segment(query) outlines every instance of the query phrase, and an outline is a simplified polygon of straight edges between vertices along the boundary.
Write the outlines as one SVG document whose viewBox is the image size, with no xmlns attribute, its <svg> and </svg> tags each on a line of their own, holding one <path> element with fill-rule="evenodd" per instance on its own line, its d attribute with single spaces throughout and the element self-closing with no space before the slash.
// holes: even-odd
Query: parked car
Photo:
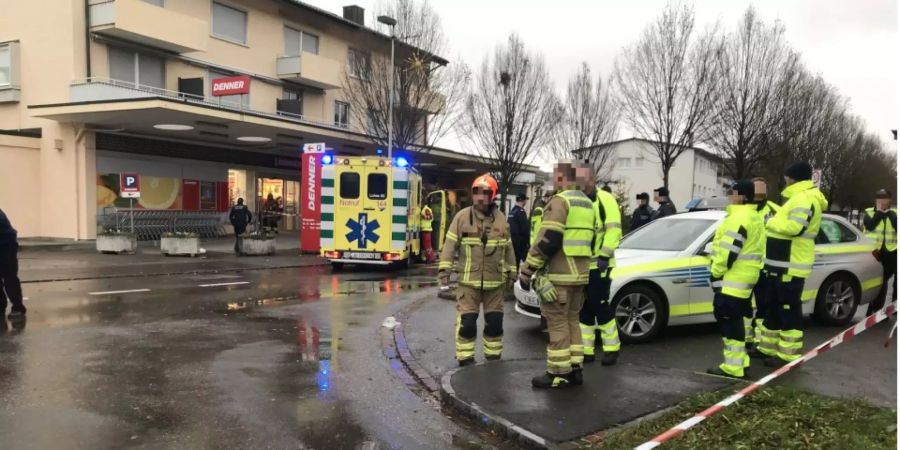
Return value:
<svg viewBox="0 0 900 450">
<path fill-rule="evenodd" d="M 713 292 L 709 282 L 709 245 L 717 227 L 725 217 L 725 211 L 709 210 L 679 214 L 656 220 L 627 235 L 616 251 L 616 266 L 612 275 L 611 298 L 621 339 L 625 342 L 638 343 L 651 341 L 664 327 L 713 322 Z M 816 259 L 812 274 L 806 282 L 802 296 L 804 314 L 811 314 L 820 322 L 831 325 L 848 324 L 860 306 L 873 300 L 880 290 L 882 274 L 881 265 L 872 255 L 873 242 L 845 219 L 834 215 L 824 214 L 815 247 Z M 540 319 L 540 305 L 535 296 L 517 294 L 516 312 Z"/>
</svg>

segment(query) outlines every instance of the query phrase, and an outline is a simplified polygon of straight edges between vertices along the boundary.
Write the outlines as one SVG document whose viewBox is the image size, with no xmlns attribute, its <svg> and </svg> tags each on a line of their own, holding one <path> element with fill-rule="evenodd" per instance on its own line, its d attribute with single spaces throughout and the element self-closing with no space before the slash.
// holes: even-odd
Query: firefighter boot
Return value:
<svg viewBox="0 0 900 450">
<path fill-rule="evenodd" d="M 576 385 L 574 371 L 567 374 L 558 374 L 544 373 L 543 375 L 532 378 L 532 385 L 534 388 L 545 389 L 558 389 L 570 387 Z"/>
<path fill-rule="evenodd" d="M 605 366 L 615 365 L 616 364 L 619 352 L 618 351 L 614 352 L 604 352 L 601 362 L 602 365 Z"/>
</svg>

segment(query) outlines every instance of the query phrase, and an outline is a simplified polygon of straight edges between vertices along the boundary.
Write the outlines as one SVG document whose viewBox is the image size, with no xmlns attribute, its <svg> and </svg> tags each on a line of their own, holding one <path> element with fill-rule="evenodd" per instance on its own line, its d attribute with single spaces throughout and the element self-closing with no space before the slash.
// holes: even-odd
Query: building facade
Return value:
<svg viewBox="0 0 900 450">
<path fill-rule="evenodd" d="M 304 144 L 323 142 L 340 155 L 376 154 L 360 113 L 341 89 L 347 71 L 361 59 L 390 57 L 390 37 L 366 27 L 362 7 L 345 7 L 343 17 L 293 0 L 45 0 L 38 2 L 9 2 L 0 20 L 0 204 L 23 237 L 94 239 L 105 214 L 133 206 L 117 193 L 120 173 L 138 173 L 141 177 L 141 196 L 133 208 L 150 211 L 168 211 L 173 218 L 180 212 L 205 212 L 222 216 L 239 196 L 256 211 L 271 193 L 283 211 L 282 229 L 297 230 L 301 149 Z M 489 167 L 451 150 L 431 148 L 411 156 L 431 185 L 461 186 Z"/>
<path fill-rule="evenodd" d="M 632 210 L 637 204 L 635 197 L 644 191 L 649 194 L 651 199 L 651 206 L 657 206 L 653 201 L 653 190 L 663 185 L 663 176 L 661 164 L 651 141 L 635 138 L 631 138 L 602 145 L 605 151 L 613 152 L 608 161 L 611 167 L 609 174 L 614 190 L 623 191 L 628 203 L 627 211 Z M 669 174 L 669 184 L 670 198 L 678 211 L 684 211 L 687 204 L 693 198 L 704 197 L 725 196 L 723 171 L 719 157 L 705 150 L 690 146 L 681 154 L 672 167 Z"/>
</svg>

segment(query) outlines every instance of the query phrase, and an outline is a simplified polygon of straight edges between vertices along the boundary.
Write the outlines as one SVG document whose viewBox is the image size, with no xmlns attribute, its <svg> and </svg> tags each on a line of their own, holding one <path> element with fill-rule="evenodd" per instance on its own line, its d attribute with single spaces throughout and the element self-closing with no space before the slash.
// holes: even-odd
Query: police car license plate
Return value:
<svg viewBox="0 0 900 450">
<path fill-rule="evenodd" d="M 372 260 L 381 260 L 381 253 L 357 252 L 345 252 L 345 257 L 349 259 Z"/>
</svg>

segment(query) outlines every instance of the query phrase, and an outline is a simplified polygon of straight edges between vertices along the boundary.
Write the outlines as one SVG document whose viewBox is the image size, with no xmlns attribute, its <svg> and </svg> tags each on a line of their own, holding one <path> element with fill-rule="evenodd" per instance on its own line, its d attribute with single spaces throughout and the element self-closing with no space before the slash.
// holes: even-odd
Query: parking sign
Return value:
<svg viewBox="0 0 900 450">
<path fill-rule="evenodd" d="M 120 195 L 124 198 L 140 198 L 140 176 L 136 173 L 120 173 Z"/>
</svg>

